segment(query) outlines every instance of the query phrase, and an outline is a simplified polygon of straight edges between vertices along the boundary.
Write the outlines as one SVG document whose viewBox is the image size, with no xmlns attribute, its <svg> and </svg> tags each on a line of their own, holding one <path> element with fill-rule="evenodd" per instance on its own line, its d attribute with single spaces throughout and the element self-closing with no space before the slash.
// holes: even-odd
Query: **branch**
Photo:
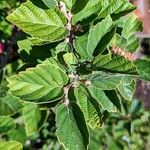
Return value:
<svg viewBox="0 0 150 150">
<path fill-rule="evenodd" d="M 15 45 L 20 31 L 15 25 L 12 31 L 12 34 L 9 40 L 5 42 L 5 47 L 4 51 L 5 51 L 3 56 L 1 58 L 0 69 L 4 68 L 6 65 L 10 60 L 11 59 L 13 58 L 10 58 L 10 55 L 13 50 L 14 43 Z"/>
</svg>

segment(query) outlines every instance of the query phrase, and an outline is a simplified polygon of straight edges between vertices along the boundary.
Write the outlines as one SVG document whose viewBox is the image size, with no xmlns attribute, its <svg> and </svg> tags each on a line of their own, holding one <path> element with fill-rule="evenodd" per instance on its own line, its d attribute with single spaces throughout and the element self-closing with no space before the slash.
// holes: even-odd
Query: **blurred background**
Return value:
<svg viewBox="0 0 150 150">
<path fill-rule="evenodd" d="M 138 36 L 141 40 L 141 45 L 140 52 L 141 56 L 139 57 L 145 57 L 145 56 L 149 57 L 150 55 L 150 0 L 130 0 L 130 2 L 134 4 L 137 8 L 134 12 L 139 19 L 143 22 L 143 32 L 139 33 L 137 33 L 137 38 Z M 150 109 L 150 84 L 149 82 L 139 81 L 138 80 L 137 86 L 136 97 L 144 102 L 144 105 L 146 109 Z"/>
</svg>

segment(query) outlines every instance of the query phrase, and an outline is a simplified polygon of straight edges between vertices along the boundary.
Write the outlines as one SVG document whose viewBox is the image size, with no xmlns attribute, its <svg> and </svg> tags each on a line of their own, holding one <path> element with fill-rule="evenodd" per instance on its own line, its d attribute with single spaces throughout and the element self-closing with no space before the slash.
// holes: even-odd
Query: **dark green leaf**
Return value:
<svg viewBox="0 0 150 150">
<path fill-rule="evenodd" d="M 106 55 L 100 55 L 95 58 L 94 63 L 97 68 L 97 69 L 102 70 L 107 70 L 111 72 L 116 72 L 128 74 L 136 74 L 134 75 L 138 74 L 136 68 L 136 67 L 133 62 L 125 59 L 124 57 L 115 55 L 108 54 Z"/>
<path fill-rule="evenodd" d="M 124 99 L 125 98 L 127 100 L 131 101 L 133 98 L 135 91 L 135 82 L 133 78 L 132 79 L 130 83 L 126 84 L 126 82 L 124 78 L 123 78 L 119 86 L 118 85 L 118 90 Z"/>
<path fill-rule="evenodd" d="M 39 110 L 38 105 L 36 104 L 29 103 L 25 103 L 25 104 L 23 108 L 23 114 L 25 126 L 27 136 L 30 136 L 38 132 L 42 127 L 46 120 L 48 116 L 48 112 L 47 111 Z"/>
<path fill-rule="evenodd" d="M 141 78 L 145 80 L 149 80 L 150 82 L 150 61 L 146 60 L 138 60 L 133 63 L 136 65 L 138 71 Z"/>
<path fill-rule="evenodd" d="M 15 128 L 16 126 L 14 121 L 11 117 L 7 116 L 0 116 L 0 134 L 2 134 L 6 133 L 11 130 Z"/>
<path fill-rule="evenodd" d="M 72 20 L 72 24 L 74 25 L 78 23 L 79 21 L 81 24 L 85 24 L 84 25 L 89 23 L 89 22 L 93 21 L 93 19 L 97 17 L 98 14 L 101 9 L 101 0 L 96 0 L 92 1 L 94 0 L 89 0 L 88 4 L 87 4 L 83 10 L 73 16 Z M 84 21 L 85 20 L 87 21 Z"/>
<path fill-rule="evenodd" d="M 88 34 L 85 34 L 85 35 L 77 37 L 76 38 L 74 42 L 74 45 L 76 50 L 80 57 L 80 60 L 83 61 L 90 61 L 94 58 L 89 57 L 88 53 L 87 52 L 87 46 L 88 38 Z"/>
<path fill-rule="evenodd" d="M 101 114 L 100 110 L 99 105 L 96 100 L 92 98 L 90 93 L 86 87 L 82 83 L 80 86 L 75 89 L 75 94 L 77 102 L 79 105 L 81 109 L 82 110 L 88 125 L 92 128 L 93 128 L 93 129 L 101 126 Z"/>
<path fill-rule="evenodd" d="M 117 110 L 116 106 L 112 103 L 110 99 L 106 96 L 105 92 L 99 89 L 95 88 L 92 86 L 91 87 L 90 85 L 89 90 L 93 98 L 100 104 L 103 109 L 108 111 L 109 112 L 116 112 Z"/>
<path fill-rule="evenodd" d="M 58 137 L 59 142 L 63 145 L 65 149 L 72 150 L 86 150 L 89 143 L 89 135 L 88 131 L 84 118 L 83 114 L 78 105 L 72 102 L 68 105 L 70 106 L 65 106 L 65 104 L 61 104 L 57 106 L 56 119 L 56 124 L 57 128 L 56 133 Z"/>
<path fill-rule="evenodd" d="M 13 115 L 17 112 L 22 108 L 22 104 L 19 100 L 19 99 L 14 97 L 10 95 L 6 95 L 6 97 L 0 99 L 0 115 L 5 116 L 9 115 Z"/>
<path fill-rule="evenodd" d="M 114 36 L 110 33 L 113 31 L 110 31 L 114 28 L 114 24 L 110 16 L 107 16 L 106 18 L 90 29 L 89 35 L 88 37 L 87 52 L 89 56 L 89 57 L 93 57 L 94 51 L 98 45 L 100 43 L 107 42 L 105 41 L 107 40 L 102 38 L 107 35 L 107 36 L 109 39 L 109 41 L 106 41 L 108 42 L 103 45 L 102 43 L 101 47 L 98 47 L 99 51 L 100 51 L 99 53 L 103 51 L 106 47 L 110 41 L 112 39 L 110 38 L 109 38 L 110 34 L 112 38 Z"/>
<path fill-rule="evenodd" d="M 86 5 L 89 1 L 90 0 L 81 0 L 83 1 L 79 0 L 72 0 L 72 4 L 73 2 L 71 11 L 74 15 L 75 14 L 81 11 Z"/>
<path fill-rule="evenodd" d="M 56 0 L 42 0 L 47 7 L 53 9 L 56 7 Z"/>
</svg>

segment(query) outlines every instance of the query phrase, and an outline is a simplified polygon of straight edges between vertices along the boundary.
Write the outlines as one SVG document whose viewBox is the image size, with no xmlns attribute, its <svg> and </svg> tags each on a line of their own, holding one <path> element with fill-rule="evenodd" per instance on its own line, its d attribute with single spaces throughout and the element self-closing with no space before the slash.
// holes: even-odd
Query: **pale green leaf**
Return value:
<svg viewBox="0 0 150 150">
<path fill-rule="evenodd" d="M 43 41 L 52 42 L 58 41 L 63 39 L 67 36 L 68 32 L 64 25 L 64 23 L 62 19 L 60 17 L 60 13 L 58 14 L 55 10 L 51 9 L 42 9 L 36 6 L 30 1 L 24 3 L 11 14 L 7 17 L 7 20 L 11 22 L 20 28 L 25 32 L 31 35 L 33 38 L 42 39 Z"/>
<path fill-rule="evenodd" d="M 132 15 L 128 17 L 125 22 L 123 28 L 122 33 L 122 37 L 124 37 L 127 41 L 126 47 L 124 47 L 125 50 L 130 52 L 134 52 L 139 48 L 140 44 L 139 40 L 136 36 L 135 33 L 140 32 L 138 31 L 142 31 L 142 22 L 140 22 L 138 18 L 134 15 Z"/>
<path fill-rule="evenodd" d="M 89 90 L 93 98 L 100 104 L 103 109 L 108 111 L 109 112 L 116 112 L 117 110 L 116 106 L 112 103 L 110 99 L 106 96 L 105 92 L 99 89 L 95 88 L 92 86 L 91 87 L 90 85 Z"/>
<path fill-rule="evenodd" d="M 63 94 L 63 86 L 65 86 L 66 85 L 68 81 L 68 77 L 64 71 L 57 65 L 59 64 L 56 65 L 47 60 L 46 61 L 34 68 L 30 68 L 25 71 L 21 72 L 17 75 L 11 76 L 11 77 L 6 80 L 8 80 L 10 89 L 9 92 L 13 95 L 25 101 L 28 101 L 37 103 L 41 103 L 51 101 L 51 102 L 60 98 Z"/>
<path fill-rule="evenodd" d="M 115 20 L 115 22 L 114 23 L 118 26 L 116 27 L 123 28 L 124 24 L 126 20 L 126 17 L 124 16 L 122 17 L 118 18 L 120 19 Z"/>
<path fill-rule="evenodd" d="M 70 43 L 62 42 L 58 44 L 55 49 L 56 49 L 56 52 L 57 54 L 61 52 L 70 52 L 72 49 Z"/>
<path fill-rule="evenodd" d="M 137 32 L 142 30 L 142 25 L 141 21 L 138 21 L 140 20 L 136 17 L 138 16 L 132 15 L 128 17 L 125 22 L 123 28 L 122 32 L 122 36 L 126 39 L 130 39 L 131 35 L 132 36 Z"/>
<path fill-rule="evenodd" d="M 83 112 L 85 118 L 88 125 L 92 128 L 93 128 L 93 129 L 101 126 L 101 114 L 100 110 L 99 105 L 96 100 L 92 98 L 90 93 L 86 87 L 82 83 L 80 86 L 75 89 L 75 94 L 77 102 Z"/>
<path fill-rule="evenodd" d="M 22 104 L 19 100 L 19 99 L 10 95 L 6 95 L 5 97 L 0 99 L 0 115 L 2 116 L 13 115 L 17 112 L 22 108 Z"/>
<path fill-rule="evenodd" d="M 38 46 L 47 44 L 52 43 L 48 40 L 46 40 L 42 38 L 36 37 L 27 37 L 27 38 L 32 44 L 33 45 L 37 45 Z"/>
<path fill-rule="evenodd" d="M 111 33 L 113 28 L 114 28 L 114 24 L 110 16 L 107 16 L 105 19 L 100 22 L 90 29 L 89 35 L 88 37 L 87 52 L 90 57 L 93 57 L 94 51 L 100 42 L 101 43 L 105 43 L 104 45 L 102 44 L 100 44 L 102 45 L 98 47 L 99 51 L 99 53 L 103 51 L 106 47 L 110 41 L 113 36 Z M 103 37 L 108 36 L 106 37 L 110 39 L 106 42 L 106 39 Z"/>
<path fill-rule="evenodd" d="M 136 35 L 132 35 L 128 40 L 127 38 L 127 44 L 124 50 L 127 51 L 131 52 L 132 53 L 138 50 L 139 50 L 140 45 L 140 41 L 139 38 L 136 37 Z"/>
<path fill-rule="evenodd" d="M 56 125 L 57 129 L 56 132 L 59 142 L 63 145 L 65 149 L 72 150 L 86 150 L 89 143 L 89 135 L 88 131 L 84 118 L 83 114 L 78 105 L 72 102 L 68 105 L 70 106 L 65 106 L 65 104 L 61 104 L 57 106 L 56 119 Z"/>
<path fill-rule="evenodd" d="M 94 61 L 94 65 L 96 66 L 98 70 L 106 70 L 112 72 L 116 72 L 128 74 L 133 74 L 137 75 L 138 74 L 135 66 L 133 62 L 130 61 L 125 59 L 124 57 L 110 54 L 106 54 L 108 55 L 100 55 L 96 57 Z"/>
<path fill-rule="evenodd" d="M 8 141 L 0 140 L 0 149 L 3 150 L 23 150 L 23 147 L 21 143 L 14 141 Z"/>
<path fill-rule="evenodd" d="M 41 64 L 45 65 L 49 65 L 47 64 L 52 65 L 53 65 L 59 69 L 61 68 L 64 72 L 66 71 L 62 64 L 61 64 L 55 59 L 51 57 L 52 58 L 49 58 L 42 62 L 44 63 Z"/>
<path fill-rule="evenodd" d="M 127 80 L 123 78 L 119 86 L 118 85 L 118 90 L 124 99 L 131 101 L 133 98 L 135 91 L 135 82 L 132 78 L 132 81 L 128 84 L 127 85 L 125 80 Z"/>
<path fill-rule="evenodd" d="M 106 0 L 108 1 L 104 0 L 101 0 L 102 9 L 99 14 L 98 17 L 99 18 L 104 18 L 109 14 L 114 14 L 111 16 L 115 17 L 119 18 L 119 17 L 123 16 L 128 13 L 134 10 L 135 9 L 135 5 L 134 7 L 131 3 L 130 4 L 128 0 L 116 0 L 118 1 L 114 0 Z"/>
<path fill-rule="evenodd" d="M 139 40 L 135 35 L 134 33 L 131 37 L 128 38 L 130 39 L 125 39 L 124 37 L 119 35 L 120 34 L 115 34 L 111 41 L 111 46 L 114 46 L 118 48 L 121 48 L 123 52 L 124 51 L 131 52 L 132 53 L 136 51 L 137 49 L 138 51 L 139 45 L 140 45 Z"/>
<path fill-rule="evenodd" d="M 36 104 L 30 103 L 26 103 L 23 108 L 23 114 L 25 126 L 27 136 L 30 136 L 38 132 L 42 127 L 46 120 L 48 116 L 48 112 L 43 110 L 39 110 L 38 105 Z"/>
<path fill-rule="evenodd" d="M 32 42 L 30 40 L 26 39 L 25 40 L 21 40 L 17 42 L 17 44 L 19 48 L 19 52 L 22 52 L 20 51 L 25 50 L 29 55 L 32 48 Z"/>
<path fill-rule="evenodd" d="M 63 57 L 65 61 L 69 66 L 74 65 L 75 66 L 78 62 L 78 61 L 76 57 L 73 53 L 67 53 L 63 55 Z"/>
<path fill-rule="evenodd" d="M 111 47 L 112 46 L 118 47 L 124 49 L 122 50 L 126 49 L 127 44 L 127 40 L 123 37 L 118 34 L 115 34 L 112 39 L 110 43 Z"/>
<path fill-rule="evenodd" d="M 119 74 L 111 74 L 99 71 L 95 72 L 93 72 L 93 74 L 88 76 L 87 79 L 88 80 L 90 81 L 92 86 L 97 89 L 104 90 L 109 90 L 116 89 L 120 83 L 123 77 L 123 75 Z"/>
<path fill-rule="evenodd" d="M 16 126 L 14 121 L 11 117 L 7 116 L 0 116 L 0 134 L 2 134 L 6 133 L 11 130 L 15 128 Z"/>
</svg>

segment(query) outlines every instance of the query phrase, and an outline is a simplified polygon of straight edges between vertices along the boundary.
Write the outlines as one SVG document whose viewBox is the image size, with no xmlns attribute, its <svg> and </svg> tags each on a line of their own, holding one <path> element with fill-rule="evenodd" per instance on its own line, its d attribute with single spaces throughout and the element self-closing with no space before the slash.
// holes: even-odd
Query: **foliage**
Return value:
<svg viewBox="0 0 150 150">
<path fill-rule="evenodd" d="M 3 0 L 0 3 L 2 12 L 9 12 L 4 14 L 1 20 L 0 29 L 5 31 L 3 40 L 8 41 L 8 45 L 0 57 L 1 64 L 0 73 L 0 81 L 1 85 L 0 98 L 0 133 L 2 137 L 0 145 L 3 149 L 22 149 L 21 142 L 26 149 L 28 147 L 25 140 L 35 141 L 41 134 L 45 138 L 48 145 L 52 144 L 49 148 L 74 150 L 99 149 L 95 142 L 97 140 L 102 146 L 107 145 L 107 149 L 121 149 L 121 146 L 127 148 L 130 144 L 130 138 L 126 137 L 126 133 L 119 133 L 114 136 L 114 132 L 127 126 L 136 118 L 132 118 L 135 110 L 134 108 L 131 113 L 130 105 L 135 91 L 136 79 L 150 80 L 149 60 L 136 59 L 135 53 L 139 47 L 139 41 L 134 34 L 142 29 L 142 24 L 135 16 L 127 15 L 136 8 L 126 0 L 120 0 L 116 2 L 116 0 L 96 0 L 92 1 L 86 0 L 81 1 L 77 0 L 42 0 L 38 1 L 32 0 L 28 0 L 20 4 L 15 1 L 7 1 Z M 121 123 L 119 114 L 130 118 Z M 125 147 L 123 141 L 119 141 L 119 145 L 115 143 L 121 136 L 127 144 Z M 13 48 L 18 44 L 18 53 L 14 53 Z M 7 30 L 1 27 L 4 21 L 7 26 Z M 53 137 L 53 143 L 48 141 L 49 136 Z M 14 62 L 10 59 L 16 55 L 18 55 Z M 94 131 L 98 133 L 95 137 L 96 139 L 93 138 Z M 17 35 L 13 35 L 13 30 L 17 31 Z M 47 145 L 43 145 L 43 149 L 48 149 Z M 13 13 L 9 13 L 10 6 Z M 7 21 L 4 19 L 7 14 Z M 104 139 L 101 136 L 107 135 Z M 127 132 L 127 137 L 131 134 Z M 107 140 L 107 144 L 102 142 Z M 11 44 L 10 40 L 15 42 Z M 10 25 L 8 21 L 14 25 Z M 105 128 L 102 124 L 106 124 Z M 56 129 L 56 135 L 54 134 Z M 114 138 L 109 135 L 113 135 Z"/>
</svg>

